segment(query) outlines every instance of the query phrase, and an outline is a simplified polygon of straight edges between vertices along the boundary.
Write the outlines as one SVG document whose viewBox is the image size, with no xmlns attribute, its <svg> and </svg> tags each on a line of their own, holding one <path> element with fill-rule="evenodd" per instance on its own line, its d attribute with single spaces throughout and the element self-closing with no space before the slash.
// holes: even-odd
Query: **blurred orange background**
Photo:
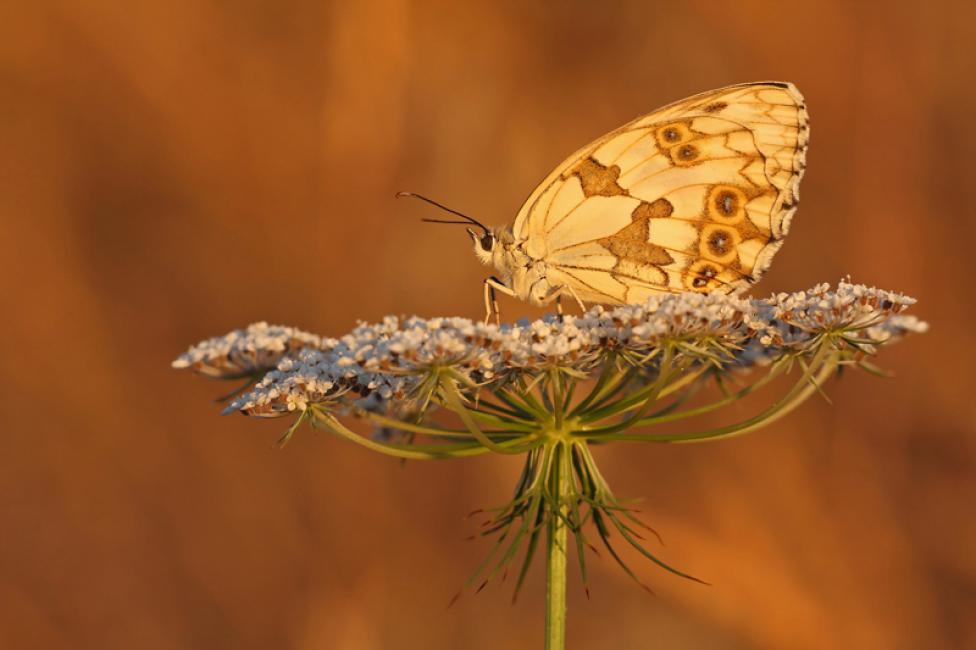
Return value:
<svg viewBox="0 0 976 650">
<path fill-rule="evenodd" d="M 595 451 L 618 495 L 644 497 L 645 516 L 666 538 L 663 558 L 714 583 L 708 588 L 672 577 L 626 553 L 658 596 L 647 596 L 608 561 L 591 560 L 593 599 L 585 600 L 578 577 L 570 578 L 569 633 L 572 648 L 976 648 L 976 354 L 974 348 L 976 249 L 974 3 L 792 2 L 288 2 L 9 2 L 0 11 L 0 216 L 5 313 L 0 383 L 5 419 L 0 445 L 0 644 L 3 648 L 541 648 L 544 576 L 539 563 L 516 607 L 508 583 L 444 608 L 488 547 L 463 540 L 475 526 L 464 514 L 508 499 L 520 461 L 495 457 L 407 466 L 306 429 L 281 452 L 272 445 L 286 424 L 219 416 L 212 399 L 228 387 L 171 370 L 168 364 L 191 343 L 261 319 L 332 335 L 389 313 L 482 316 L 480 267 L 461 228 L 421 225 L 427 206 L 392 198 L 399 189 L 426 193 L 493 225 L 509 221 L 534 185 L 570 151 L 639 114 L 699 91 L 758 78 L 790 80 L 806 95 L 812 118 L 812 141 L 800 208 L 789 239 L 757 293 L 796 289 L 844 277 L 913 294 L 932 331 L 884 351 L 879 363 L 896 374 L 889 380 L 852 372 L 828 385 L 832 405 L 816 398 L 768 431 L 709 446 L 616 445 Z M 506 317 L 540 313 L 504 298 Z"/>
</svg>

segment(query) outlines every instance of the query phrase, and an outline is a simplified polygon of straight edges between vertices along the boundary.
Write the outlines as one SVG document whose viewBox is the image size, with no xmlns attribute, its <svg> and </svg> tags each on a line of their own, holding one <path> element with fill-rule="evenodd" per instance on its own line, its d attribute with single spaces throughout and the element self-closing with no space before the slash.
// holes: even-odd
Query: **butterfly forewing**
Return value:
<svg viewBox="0 0 976 650">
<path fill-rule="evenodd" d="M 581 299 L 596 302 L 638 302 L 652 293 L 685 291 L 730 292 L 741 290 L 758 280 L 787 233 L 798 199 L 798 184 L 803 172 L 809 127 L 803 98 L 791 83 L 765 82 L 737 85 L 688 98 L 640 118 L 599 139 L 570 156 L 532 193 L 515 220 L 513 231 L 532 257 L 546 261 L 550 282 L 567 286 Z"/>
</svg>

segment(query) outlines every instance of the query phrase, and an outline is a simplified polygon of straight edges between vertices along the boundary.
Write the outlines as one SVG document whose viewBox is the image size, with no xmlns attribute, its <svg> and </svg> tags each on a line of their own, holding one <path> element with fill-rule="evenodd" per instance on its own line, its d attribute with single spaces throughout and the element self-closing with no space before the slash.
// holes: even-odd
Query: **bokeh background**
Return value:
<svg viewBox="0 0 976 650">
<path fill-rule="evenodd" d="M 597 453 L 618 494 L 644 497 L 646 516 L 665 536 L 664 558 L 714 583 L 707 588 L 672 577 L 628 554 L 658 595 L 649 597 L 607 561 L 593 563 L 593 599 L 571 578 L 569 633 L 574 648 L 976 648 L 976 353 L 976 205 L 973 65 L 976 13 L 972 2 L 408 2 L 143 1 L 131 2 L 6 2 L 0 10 L 0 277 L 3 304 L 0 380 L 0 646 L 7 648 L 334 648 L 341 649 L 540 648 L 543 577 L 540 564 L 516 607 L 507 584 L 445 606 L 488 547 L 463 540 L 474 527 L 466 512 L 505 501 L 519 467 L 513 458 L 406 464 L 306 431 L 281 452 L 272 446 L 284 424 L 218 416 L 211 399 L 227 388 L 168 368 L 189 343 L 262 319 L 334 335 L 389 313 L 482 315 L 481 277 L 462 228 L 421 225 L 426 206 L 392 198 L 397 189 L 427 193 L 494 225 L 510 220 L 529 191 L 566 153 L 637 115 L 696 92 L 737 82 L 769 78 L 793 81 L 806 94 L 812 117 L 812 145 L 794 230 L 757 292 L 797 289 L 844 276 L 913 294 L 932 331 L 886 350 L 880 361 L 895 378 L 848 374 L 828 387 L 833 404 L 815 399 L 768 431 L 711 446 L 612 446 Z M 507 317 L 539 313 L 507 299 Z"/>
</svg>

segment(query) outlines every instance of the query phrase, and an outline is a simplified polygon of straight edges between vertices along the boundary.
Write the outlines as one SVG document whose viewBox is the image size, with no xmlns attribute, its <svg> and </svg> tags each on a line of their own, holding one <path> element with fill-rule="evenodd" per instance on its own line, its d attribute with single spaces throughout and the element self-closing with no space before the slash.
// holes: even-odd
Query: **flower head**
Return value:
<svg viewBox="0 0 976 650">
<path fill-rule="evenodd" d="M 527 461 L 514 498 L 485 523 L 485 530 L 511 540 L 489 577 L 513 559 L 521 539 L 532 549 L 543 523 L 562 520 L 585 545 L 584 523 L 591 522 L 614 559 L 623 563 L 608 541 L 611 530 L 663 567 L 688 578 L 651 554 L 633 534 L 634 515 L 611 492 L 588 450 L 589 443 L 614 441 L 691 442 L 740 435 L 777 420 L 808 398 L 843 364 L 873 369 L 864 359 L 907 334 L 926 331 L 927 324 L 903 313 L 915 301 L 907 296 L 843 281 L 833 290 L 825 283 L 808 290 L 752 300 L 732 295 L 690 293 L 653 296 L 641 304 L 592 308 L 580 316 L 550 317 L 498 327 L 462 318 L 386 318 L 375 324 L 362 323 L 345 336 L 329 340 L 292 328 L 259 323 L 195 345 L 172 364 L 215 378 L 248 378 L 250 389 L 236 397 L 224 411 L 263 417 L 295 417 L 282 439 L 285 443 L 303 421 L 374 450 L 406 459 L 449 458 L 488 452 L 525 455 Z M 666 428 L 722 408 L 791 374 L 798 375 L 785 393 L 758 415 L 718 428 L 674 432 Z M 348 415 L 370 421 L 377 435 L 358 436 L 339 420 Z M 730 391 L 724 380 L 734 371 L 753 374 L 757 379 L 739 390 Z M 709 402 L 694 404 L 695 388 L 715 383 L 724 392 Z M 456 418 L 453 427 L 430 415 L 436 409 Z"/>
<path fill-rule="evenodd" d="M 265 373 L 275 368 L 281 359 L 299 350 L 309 347 L 318 347 L 322 342 L 320 337 L 295 328 L 258 322 L 242 330 L 235 330 L 223 336 L 211 338 L 190 347 L 188 351 L 173 361 L 172 367 L 179 369 L 187 368 L 210 377 L 224 379 L 236 379 Z"/>
<path fill-rule="evenodd" d="M 809 290 L 751 300 L 731 295 L 691 293 L 653 296 L 643 303 L 607 308 L 596 306 L 580 316 L 550 317 L 503 327 L 460 318 L 402 319 L 391 316 L 376 324 L 363 323 L 340 339 L 326 339 L 292 328 L 259 323 L 195 345 L 172 364 L 213 377 L 228 378 L 263 375 L 254 389 L 233 401 L 227 410 L 262 416 L 284 415 L 311 404 L 379 409 L 406 400 L 434 374 L 449 370 L 467 384 L 488 388 L 518 379 L 532 378 L 554 367 L 584 375 L 596 371 L 613 354 L 654 371 L 656 365 L 648 362 L 669 345 L 690 365 L 744 366 L 767 365 L 788 354 L 803 353 L 828 336 L 869 353 L 912 332 L 924 332 L 928 324 L 901 313 L 915 301 L 901 294 L 843 282 L 833 291 L 825 283 Z"/>
</svg>

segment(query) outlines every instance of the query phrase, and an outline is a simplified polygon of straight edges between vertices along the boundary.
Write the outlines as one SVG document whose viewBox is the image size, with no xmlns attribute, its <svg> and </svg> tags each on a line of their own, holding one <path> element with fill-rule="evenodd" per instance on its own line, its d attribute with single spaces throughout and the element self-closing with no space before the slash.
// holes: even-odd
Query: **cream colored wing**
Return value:
<svg viewBox="0 0 976 650">
<path fill-rule="evenodd" d="M 790 83 L 762 82 L 732 86 L 690 97 L 638 119 L 593 142 L 569 157 L 531 194 L 514 221 L 513 232 L 533 258 L 545 260 L 550 283 L 568 285 L 581 299 L 594 302 L 633 303 L 659 292 L 704 291 L 736 292 L 757 281 L 783 242 L 798 201 L 798 185 L 804 169 L 809 130 L 807 112 L 800 92 Z"/>
</svg>

